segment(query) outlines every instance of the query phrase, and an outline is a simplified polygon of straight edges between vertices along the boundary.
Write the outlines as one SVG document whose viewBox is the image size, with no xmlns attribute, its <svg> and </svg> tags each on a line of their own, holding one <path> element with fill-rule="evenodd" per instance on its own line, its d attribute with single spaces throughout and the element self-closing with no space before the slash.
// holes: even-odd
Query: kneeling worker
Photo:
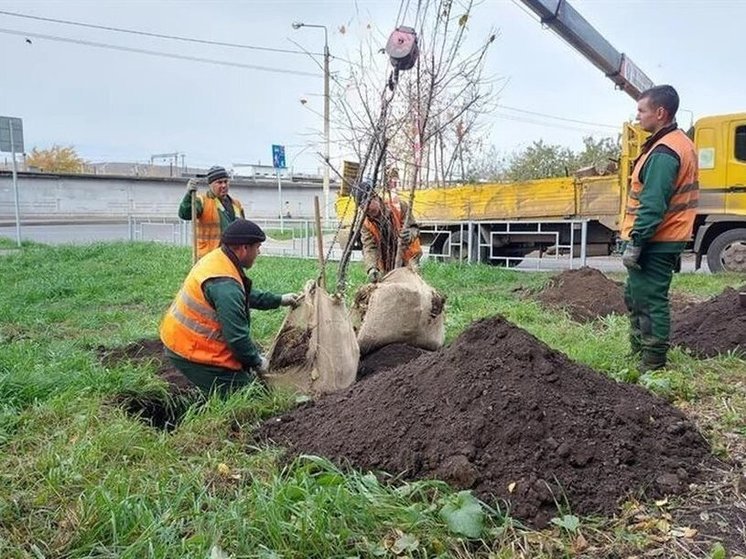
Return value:
<svg viewBox="0 0 746 559">
<path fill-rule="evenodd" d="M 267 238 L 261 228 L 253 222 L 238 218 L 226 228 L 221 237 L 221 245 L 203 257 L 192 268 L 161 323 L 160 334 L 167 355 L 176 368 L 180 371 L 206 395 L 215 390 L 223 395 L 249 384 L 255 379 L 253 373 L 262 373 L 267 371 L 267 359 L 262 355 L 250 337 L 250 308 L 264 310 L 297 305 L 299 296 L 291 293 L 282 295 L 252 289 L 252 281 L 244 274 L 244 268 L 251 268 L 260 253 L 261 243 Z"/>
<path fill-rule="evenodd" d="M 404 221 L 409 206 L 395 198 L 384 201 L 378 194 L 373 194 L 368 204 L 361 232 L 363 258 L 369 282 L 375 283 L 384 275 L 395 268 L 398 245 L 400 238 L 403 246 L 403 254 L 402 263 L 417 268 L 422 252 L 419 236 L 419 226 L 415 223 L 410 223 L 408 227 L 404 228 Z"/>
</svg>

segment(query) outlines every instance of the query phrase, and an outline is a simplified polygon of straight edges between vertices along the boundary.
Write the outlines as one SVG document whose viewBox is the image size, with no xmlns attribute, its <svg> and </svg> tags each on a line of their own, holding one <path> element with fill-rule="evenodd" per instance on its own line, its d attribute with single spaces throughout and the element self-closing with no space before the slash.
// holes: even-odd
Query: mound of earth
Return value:
<svg viewBox="0 0 746 559">
<path fill-rule="evenodd" d="M 509 502 L 512 515 L 540 527 L 557 514 L 556 503 L 568 503 L 571 511 L 578 514 L 613 514 L 619 501 L 632 493 L 654 497 L 681 491 L 701 475 L 700 464 L 711 459 L 708 443 L 681 411 L 636 385 L 619 384 L 585 366 L 575 363 L 499 316 L 476 322 L 446 348 L 421 356 L 405 365 L 369 377 L 346 390 L 303 405 L 287 414 L 265 422 L 256 433 L 259 440 L 276 442 L 288 449 L 288 456 L 307 454 L 323 455 L 339 465 L 365 470 L 386 471 L 406 479 L 439 478 L 461 489 L 472 488 L 483 500 L 501 499 Z"/>
<path fill-rule="evenodd" d="M 359 379 L 378 372 L 396 367 L 410 362 L 423 354 L 431 353 L 427 350 L 401 343 L 395 343 L 384 346 L 362 357 L 361 357 L 358 368 L 357 377 Z"/>
<path fill-rule="evenodd" d="M 144 339 L 121 348 L 107 348 L 101 345 L 97 349 L 99 360 L 106 366 L 114 366 L 122 362 L 129 362 L 137 365 L 152 363 L 156 366 L 156 374 L 167 384 L 167 394 L 146 394 L 135 391 L 126 391 L 114 396 L 112 403 L 121 407 L 130 415 L 140 418 L 148 424 L 159 429 L 171 430 L 176 427 L 187 410 L 191 405 L 201 400 L 201 395 L 195 387 L 181 372 L 176 369 L 164 355 L 164 347 L 160 339 L 152 340 Z"/>
<path fill-rule="evenodd" d="M 746 308 L 740 305 L 738 292 L 746 292 L 746 284 L 738 290 L 727 288 L 718 296 L 675 313 L 672 320 L 671 344 L 683 346 L 699 357 L 712 357 L 721 353 L 734 352 L 746 354 Z"/>
<path fill-rule="evenodd" d="M 584 267 L 577 270 L 571 270 L 565 271 L 552 278 L 546 287 L 534 297 L 547 306 L 561 308 L 567 311 L 576 322 L 588 322 L 613 313 L 622 315 L 627 313 L 622 285 L 608 278 L 601 272 L 592 268 Z"/>
</svg>

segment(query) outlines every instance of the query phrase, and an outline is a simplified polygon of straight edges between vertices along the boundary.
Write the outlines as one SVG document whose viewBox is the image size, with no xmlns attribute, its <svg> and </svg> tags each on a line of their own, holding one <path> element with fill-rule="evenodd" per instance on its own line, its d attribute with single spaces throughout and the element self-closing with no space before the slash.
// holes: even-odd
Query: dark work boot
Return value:
<svg viewBox="0 0 746 559">
<path fill-rule="evenodd" d="M 642 373 L 644 373 L 665 368 L 667 361 L 665 354 L 655 353 L 647 351 L 643 351 L 641 355 L 641 360 L 637 369 Z"/>
</svg>

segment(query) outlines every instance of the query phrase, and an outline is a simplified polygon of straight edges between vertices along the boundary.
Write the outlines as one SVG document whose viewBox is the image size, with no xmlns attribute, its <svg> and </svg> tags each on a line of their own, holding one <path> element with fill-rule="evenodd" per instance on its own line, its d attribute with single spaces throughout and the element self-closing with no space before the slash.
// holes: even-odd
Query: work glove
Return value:
<svg viewBox="0 0 746 559">
<path fill-rule="evenodd" d="M 294 308 L 297 307 L 300 301 L 300 295 L 293 293 L 286 293 L 281 296 L 281 306 L 289 306 Z"/>
<path fill-rule="evenodd" d="M 641 270 L 641 266 L 639 265 L 638 261 L 641 255 L 642 247 L 632 245 L 630 242 L 626 247 L 622 255 L 622 261 L 625 267 L 629 270 Z"/>
<path fill-rule="evenodd" d="M 256 373 L 261 374 L 266 374 L 269 369 L 269 361 L 264 355 L 260 355 L 260 363 L 254 368 Z"/>
<path fill-rule="evenodd" d="M 409 244 L 416 239 L 419 235 L 419 229 L 413 226 L 402 230 L 400 233 L 400 237 L 404 244 Z"/>
<path fill-rule="evenodd" d="M 380 271 L 376 268 L 374 267 L 369 269 L 367 274 L 368 280 L 371 283 L 376 283 L 379 281 L 380 277 Z"/>
<path fill-rule="evenodd" d="M 187 181 L 187 192 L 191 193 L 192 192 L 196 192 L 198 189 L 198 183 L 197 179 L 193 178 L 192 178 Z"/>
</svg>

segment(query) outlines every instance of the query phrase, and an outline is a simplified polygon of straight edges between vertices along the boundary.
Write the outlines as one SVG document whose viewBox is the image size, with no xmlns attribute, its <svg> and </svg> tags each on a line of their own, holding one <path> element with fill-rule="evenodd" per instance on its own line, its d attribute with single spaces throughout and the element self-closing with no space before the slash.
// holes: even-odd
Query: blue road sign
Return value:
<svg viewBox="0 0 746 559">
<path fill-rule="evenodd" d="M 272 145 L 272 153 L 273 167 L 283 169 L 286 167 L 285 150 L 285 146 L 281 145 Z"/>
</svg>

